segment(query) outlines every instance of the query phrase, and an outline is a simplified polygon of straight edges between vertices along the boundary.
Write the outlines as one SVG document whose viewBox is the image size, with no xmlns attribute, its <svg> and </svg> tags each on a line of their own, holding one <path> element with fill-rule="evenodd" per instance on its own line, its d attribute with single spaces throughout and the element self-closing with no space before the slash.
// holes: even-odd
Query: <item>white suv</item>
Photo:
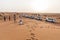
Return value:
<svg viewBox="0 0 60 40">
<path fill-rule="evenodd" d="M 43 17 L 39 16 L 34 19 L 38 20 L 42 20 L 42 18 Z"/>
<path fill-rule="evenodd" d="M 57 21 L 55 19 L 46 17 L 46 21 L 49 22 L 55 23 Z"/>
</svg>

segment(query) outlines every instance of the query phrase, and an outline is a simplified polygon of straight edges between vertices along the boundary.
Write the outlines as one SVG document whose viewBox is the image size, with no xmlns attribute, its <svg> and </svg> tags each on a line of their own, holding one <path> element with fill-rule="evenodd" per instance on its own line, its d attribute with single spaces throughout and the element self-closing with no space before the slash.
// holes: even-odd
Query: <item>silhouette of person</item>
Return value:
<svg viewBox="0 0 60 40">
<path fill-rule="evenodd" d="M 16 21 L 16 16 L 15 13 L 13 19 L 14 17 L 14 24 Z"/>
<path fill-rule="evenodd" d="M 2 17 L 4 18 L 4 21 L 6 21 L 6 16 Z"/>
<path fill-rule="evenodd" d="M 11 18 L 9 15 L 9 20 L 10 22 Z"/>
</svg>

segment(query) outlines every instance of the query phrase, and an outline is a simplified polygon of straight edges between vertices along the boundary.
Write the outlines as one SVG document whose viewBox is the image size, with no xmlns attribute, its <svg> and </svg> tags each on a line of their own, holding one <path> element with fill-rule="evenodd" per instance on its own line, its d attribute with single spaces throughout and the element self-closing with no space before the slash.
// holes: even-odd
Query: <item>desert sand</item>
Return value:
<svg viewBox="0 0 60 40">
<path fill-rule="evenodd" d="M 15 24 L 12 18 L 11 21 L 6 20 L 8 21 L 6 21 L 0 20 L 0 40 L 60 40 L 60 19 L 56 19 L 58 20 L 58 23 L 51 23 L 44 21 L 40 21 L 33 19 L 26 18 L 22 18 L 23 22 L 23 25 L 19 25 L 19 22 L 20 18 L 17 18 L 17 22 Z M 57 17 L 55 14 L 54 18 L 59 18 L 58 14 Z M 10 15 L 10 14 L 9 13 L 9 15 Z M 50 14 L 50 16 L 51 16 L 51 15 Z M 53 16 L 53 15 L 52 14 L 52 16 Z M 44 16 L 43 15 L 43 17 L 44 17 Z"/>
</svg>

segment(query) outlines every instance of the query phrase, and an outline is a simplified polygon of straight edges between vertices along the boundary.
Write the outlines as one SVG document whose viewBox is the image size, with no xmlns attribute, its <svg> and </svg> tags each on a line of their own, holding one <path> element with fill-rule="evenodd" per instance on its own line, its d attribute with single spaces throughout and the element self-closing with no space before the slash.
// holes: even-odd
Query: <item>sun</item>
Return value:
<svg viewBox="0 0 60 40">
<path fill-rule="evenodd" d="M 31 6 L 34 11 L 38 11 L 38 12 L 46 10 L 48 7 L 48 1 L 46 0 L 34 0 L 31 2 Z"/>
</svg>

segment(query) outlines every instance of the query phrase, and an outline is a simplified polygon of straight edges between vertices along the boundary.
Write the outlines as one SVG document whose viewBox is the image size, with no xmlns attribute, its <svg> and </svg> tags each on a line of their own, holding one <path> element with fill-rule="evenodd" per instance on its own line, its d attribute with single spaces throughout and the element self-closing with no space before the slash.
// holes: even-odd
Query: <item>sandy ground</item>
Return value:
<svg viewBox="0 0 60 40">
<path fill-rule="evenodd" d="M 43 21 L 38 21 L 33 19 L 23 18 L 24 25 L 19 25 L 18 21 L 20 20 L 17 20 L 17 23 L 14 23 L 14 21 L 9 21 L 3 22 L 5 21 L 0 21 L 0 40 L 60 40 L 60 25 L 56 25 L 52 23 L 50 23 Z"/>
</svg>

